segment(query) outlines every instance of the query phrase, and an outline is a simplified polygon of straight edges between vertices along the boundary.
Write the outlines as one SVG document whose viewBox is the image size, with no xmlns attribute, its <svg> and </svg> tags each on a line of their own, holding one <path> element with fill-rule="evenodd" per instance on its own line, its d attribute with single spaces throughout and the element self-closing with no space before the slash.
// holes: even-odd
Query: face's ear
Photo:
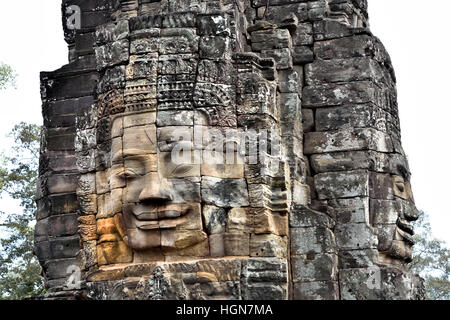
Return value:
<svg viewBox="0 0 450 320">
<path fill-rule="evenodd" d="M 114 216 L 114 221 L 116 228 L 122 239 L 127 245 L 129 245 L 128 241 L 128 237 L 126 231 L 126 227 L 124 219 L 122 213 L 119 213 Z"/>
</svg>

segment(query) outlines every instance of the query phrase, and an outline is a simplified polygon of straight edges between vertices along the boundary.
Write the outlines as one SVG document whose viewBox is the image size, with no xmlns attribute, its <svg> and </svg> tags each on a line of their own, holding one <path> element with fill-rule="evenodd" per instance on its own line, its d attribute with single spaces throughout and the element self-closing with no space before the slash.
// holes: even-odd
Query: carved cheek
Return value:
<svg viewBox="0 0 450 320">
<path fill-rule="evenodd" d="M 138 203 L 139 201 L 139 197 L 141 193 L 145 186 L 145 177 L 140 176 L 132 179 L 128 179 L 126 188 L 124 190 L 124 203 Z"/>
<path fill-rule="evenodd" d="M 387 251 L 392 247 L 392 245 L 394 238 L 396 234 L 397 226 L 398 225 L 395 224 L 391 225 L 383 225 L 378 228 L 378 239 L 379 241 L 378 246 L 378 250 L 382 252 Z"/>
</svg>

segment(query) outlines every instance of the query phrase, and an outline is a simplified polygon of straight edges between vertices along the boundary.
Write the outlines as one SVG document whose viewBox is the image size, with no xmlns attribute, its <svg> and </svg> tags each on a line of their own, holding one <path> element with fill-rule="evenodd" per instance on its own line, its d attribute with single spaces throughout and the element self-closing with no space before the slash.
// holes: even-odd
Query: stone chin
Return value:
<svg viewBox="0 0 450 320">
<path fill-rule="evenodd" d="M 196 204 L 185 204 L 169 205 L 154 207 L 150 211 L 148 206 L 137 204 L 125 204 L 123 207 L 123 213 L 126 230 L 126 241 L 130 248 L 137 251 L 142 251 L 154 249 L 171 249 L 180 250 L 194 245 L 204 240 L 204 236 L 199 236 L 200 232 L 197 227 L 196 230 L 188 230 L 196 226 L 195 219 L 199 211 Z"/>
<path fill-rule="evenodd" d="M 394 264 L 395 265 L 406 263 L 411 263 L 413 255 L 413 250 L 414 242 L 412 234 L 413 234 L 412 228 L 406 232 L 403 227 L 397 226 L 394 233 L 392 241 L 388 250 L 380 253 L 380 259 L 382 263 Z"/>
</svg>

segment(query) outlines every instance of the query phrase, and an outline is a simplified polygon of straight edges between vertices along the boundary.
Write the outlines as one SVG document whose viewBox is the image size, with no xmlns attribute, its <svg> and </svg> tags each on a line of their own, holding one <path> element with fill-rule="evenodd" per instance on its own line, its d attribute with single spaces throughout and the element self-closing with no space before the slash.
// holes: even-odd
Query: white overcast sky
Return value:
<svg viewBox="0 0 450 320">
<path fill-rule="evenodd" d="M 403 136 L 403 145 L 408 156 L 413 176 L 413 188 L 418 208 L 429 213 L 434 235 L 450 243 L 450 214 L 447 200 L 450 200 L 450 189 L 446 183 L 450 183 L 450 156 L 448 139 L 450 131 L 450 99 L 446 96 L 450 91 L 448 77 L 450 76 L 449 37 L 448 15 L 450 4 L 449 0 L 434 0 L 426 2 L 431 11 L 426 11 L 422 0 L 369 0 L 369 10 L 372 32 L 383 41 L 391 56 L 396 71 L 398 83 L 400 116 Z M 3 113 L 0 117 L 0 150 L 6 150 L 11 142 L 5 137 L 15 123 L 22 121 L 42 124 L 40 96 L 39 72 L 56 70 L 67 62 L 67 48 L 63 38 L 61 23 L 61 0 L 27 0 L 25 1 L 3 1 L 0 10 L 0 61 L 11 65 L 19 75 L 18 88 L 0 92 L 0 106 Z M 15 201 L 2 198 L 0 210 L 9 211 L 16 208 Z"/>
</svg>

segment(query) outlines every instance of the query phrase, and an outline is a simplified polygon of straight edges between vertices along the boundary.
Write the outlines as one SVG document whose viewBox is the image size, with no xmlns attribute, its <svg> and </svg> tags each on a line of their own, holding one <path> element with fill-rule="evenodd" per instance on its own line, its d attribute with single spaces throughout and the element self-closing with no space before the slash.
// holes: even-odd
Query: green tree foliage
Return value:
<svg viewBox="0 0 450 320">
<path fill-rule="evenodd" d="M 7 154 L 2 154 L 0 166 L 0 196 L 8 196 L 19 201 L 23 212 L 0 212 L 0 299 L 21 299 L 43 294 L 43 283 L 40 273 L 41 268 L 33 253 L 34 224 L 36 207 L 34 200 L 38 173 L 40 130 L 39 126 L 31 124 L 21 123 L 14 127 L 10 135 L 14 140 L 15 144 Z"/>
<path fill-rule="evenodd" d="M 10 66 L 0 62 L 0 90 L 6 89 L 9 85 L 15 86 L 16 75 L 12 68 Z"/>
<path fill-rule="evenodd" d="M 410 266 L 411 270 L 421 275 L 425 280 L 426 299 L 433 300 L 450 300 L 450 250 L 446 243 L 433 237 L 431 227 L 429 222 L 429 218 L 426 214 L 422 212 L 419 220 L 415 222 L 416 233 L 415 237 L 416 243 L 414 247 L 414 258 Z"/>
</svg>

